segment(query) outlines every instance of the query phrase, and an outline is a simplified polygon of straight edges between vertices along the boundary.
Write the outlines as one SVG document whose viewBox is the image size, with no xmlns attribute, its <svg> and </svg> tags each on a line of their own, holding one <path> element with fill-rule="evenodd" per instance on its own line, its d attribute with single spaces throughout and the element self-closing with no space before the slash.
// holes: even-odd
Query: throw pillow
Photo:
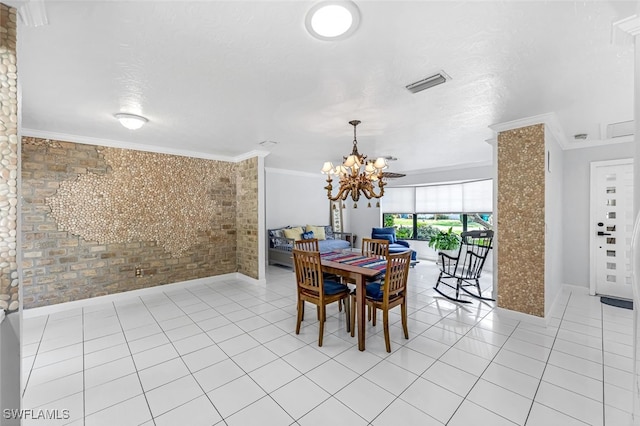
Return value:
<svg viewBox="0 0 640 426">
<path fill-rule="evenodd" d="M 314 237 L 314 233 L 313 231 L 310 231 L 302 233 L 302 239 L 304 240 L 313 239 Z"/>
<path fill-rule="evenodd" d="M 278 247 L 284 243 L 286 243 L 283 241 L 279 239 L 284 237 L 284 229 L 287 229 L 285 228 L 281 228 L 279 229 L 273 229 L 269 230 L 270 242 L 271 247 L 274 248 Z"/>
<path fill-rule="evenodd" d="M 334 235 L 332 226 L 328 225 L 329 226 L 324 226 L 325 232 L 325 238 L 328 240 L 332 240 L 334 239 Z"/>
<path fill-rule="evenodd" d="M 315 236 L 314 238 L 316 238 L 319 240 L 326 240 L 325 229 L 323 226 L 319 226 L 307 225 L 306 227 L 306 231 L 309 232 L 313 232 Z"/>
<path fill-rule="evenodd" d="M 300 240 L 302 235 L 303 231 L 302 227 L 292 227 L 294 228 L 286 229 L 284 231 L 284 235 L 287 239 L 288 238 L 296 240 Z"/>
</svg>

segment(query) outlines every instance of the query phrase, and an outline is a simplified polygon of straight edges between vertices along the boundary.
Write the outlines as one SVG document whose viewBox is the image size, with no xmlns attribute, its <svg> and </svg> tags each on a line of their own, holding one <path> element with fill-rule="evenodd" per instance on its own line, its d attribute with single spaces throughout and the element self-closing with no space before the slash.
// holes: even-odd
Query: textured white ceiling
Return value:
<svg viewBox="0 0 640 426">
<path fill-rule="evenodd" d="M 358 1 L 362 17 L 360 27 L 352 37 L 340 42 L 317 41 L 307 34 L 304 25 L 305 12 L 315 3 L 303 1 L 45 1 L 49 25 L 40 27 L 19 26 L 19 77 L 22 88 L 22 125 L 26 132 L 49 132 L 232 157 L 261 148 L 260 140 L 278 141 L 265 161 L 266 166 L 318 172 L 324 160 L 337 161 L 351 150 L 352 129 L 348 121 L 359 118 L 358 137 L 360 151 L 370 156 L 393 155 L 392 171 L 408 171 L 491 162 L 491 146 L 484 141 L 494 136 L 488 125 L 548 113 L 555 113 L 568 140 L 576 133 L 589 133 L 589 139 L 601 139 L 601 125 L 633 119 L 633 46 L 611 43 L 611 23 L 638 12 L 636 1 L 498 1 L 492 2 Z M 448 83 L 413 95 L 403 86 L 441 70 L 453 77 Z M 112 116 L 119 111 L 145 115 L 150 122 L 137 132 L 124 129 Z"/>
</svg>

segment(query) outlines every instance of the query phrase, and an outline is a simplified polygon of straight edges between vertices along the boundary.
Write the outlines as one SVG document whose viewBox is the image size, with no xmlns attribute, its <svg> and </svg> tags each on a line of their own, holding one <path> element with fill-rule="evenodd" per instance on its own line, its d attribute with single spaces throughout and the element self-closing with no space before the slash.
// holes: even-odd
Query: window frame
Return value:
<svg viewBox="0 0 640 426">
<path fill-rule="evenodd" d="M 386 212 L 382 214 L 382 225 L 386 226 L 385 215 L 412 215 L 412 225 L 411 238 L 398 238 L 400 239 L 414 241 L 429 241 L 429 239 L 422 238 L 418 238 L 418 215 L 432 215 L 434 216 L 446 213 L 411 212 Z M 493 216 L 493 212 L 476 212 L 470 213 L 454 212 L 447 213 L 445 214 L 461 215 L 462 232 L 467 232 L 469 222 L 472 221 L 469 216 L 476 214 Z M 397 229 L 396 225 L 392 226 Z"/>
</svg>

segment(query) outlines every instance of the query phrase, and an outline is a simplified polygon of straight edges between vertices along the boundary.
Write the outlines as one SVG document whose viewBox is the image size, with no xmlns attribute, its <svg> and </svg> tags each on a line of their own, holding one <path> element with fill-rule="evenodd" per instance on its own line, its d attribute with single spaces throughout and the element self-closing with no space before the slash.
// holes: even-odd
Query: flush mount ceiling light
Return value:
<svg viewBox="0 0 640 426">
<path fill-rule="evenodd" d="M 135 130 L 140 128 L 149 121 L 144 117 L 133 114 L 125 113 L 116 113 L 114 115 L 124 127 L 131 130 Z"/>
<path fill-rule="evenodd" d="M 357 30 L 360 20 L 359 8 L 352 1 L 323 1 L 314 5 L 308 12 L 306 16 L 305 23 L 308 32 L 314 37 L 326 41 L 341 40 L 347 38 Z"/>
</svg>

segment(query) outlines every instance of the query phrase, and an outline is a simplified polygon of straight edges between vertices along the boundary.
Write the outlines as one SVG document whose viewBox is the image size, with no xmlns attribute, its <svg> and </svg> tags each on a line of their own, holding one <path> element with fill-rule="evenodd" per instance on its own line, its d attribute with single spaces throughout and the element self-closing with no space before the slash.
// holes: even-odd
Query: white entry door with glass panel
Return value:
<svg viewBox="0 0 640 426">
<path fill-rule="evenodd" d="M 633 160 L 629 159 L 591 162 L 591 277 L 590 290 L 591 294 L 595 294 L 632 299 L 630 246 L 633 227 Z"/>
</svg>

